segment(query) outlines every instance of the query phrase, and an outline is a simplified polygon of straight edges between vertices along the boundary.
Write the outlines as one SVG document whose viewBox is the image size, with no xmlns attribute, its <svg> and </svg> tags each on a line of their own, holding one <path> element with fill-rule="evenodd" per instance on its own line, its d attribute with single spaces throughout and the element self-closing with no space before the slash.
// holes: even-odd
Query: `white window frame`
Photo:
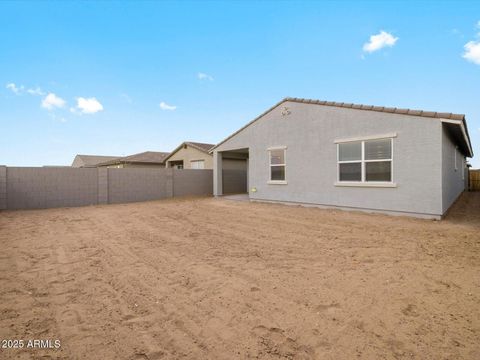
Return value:
<svg viewBox="0 0 480 360">
<path fill-rule="evenodd" d="M 273 146 L 275 147 L 270 147 L 267 149 L 268 153 L 269 165 L 269 179 L 267 183 L 269 184 L 276 185 L 286 185 L 287 183 L 287 165 L 286 167 L 287 159 L 287 146 Z M 271 179 L 272 171 L 272 166 L 283 166 L 284 168 L 285 179 L 283 180 L 273 180 Z M 271 152 L 274 150 L 283 150 L 284 152 L 284 163 L 282 164 L 272 164 L 271 161 Z"/>
<path fill-rule="evenodd" d="M 205 169 L 205 160 L 203 159 L 200 159 L 196 160 L 190 160 L 190 168 L 192 169 L 196 169 L 200 170 L 201 169 Z M 193 168 L 192 165 L 194 163 L 203 163 L 203 167 L 201 168 L 197 168 L 199 167 Z"/>
<path fill-rule="evenodd" d="M 337 186 L 347 186 L 370 187 L 396 187 L 397 185 L 394 181 L 394 142 L 393 140 L 396 136 L 396 134 L 389 134 L 387 135 L 362 137 L 337 140 L 335 141 L 337 154 L 337 179 L 334 185 Z M 389 139 L 391 143 L 391 155 L 390 159 L 383 159 L 365 160 L 365 142 L 373 140 L 385 140 Z M 379 162 L 384 162 L 389 160 L 391 164 L 391 180 L 387 182 L 385 181 L 366 181 L 366 163 Z M 340 144 L 349 143 L 352 142 L 361 142 L 361 159 L 357 160 L 339 161 L 339 148 Z M 340 164 L 344 164 L 347 163 L 361 163 L 361 181 L 340 181 Z"/>
</svg>

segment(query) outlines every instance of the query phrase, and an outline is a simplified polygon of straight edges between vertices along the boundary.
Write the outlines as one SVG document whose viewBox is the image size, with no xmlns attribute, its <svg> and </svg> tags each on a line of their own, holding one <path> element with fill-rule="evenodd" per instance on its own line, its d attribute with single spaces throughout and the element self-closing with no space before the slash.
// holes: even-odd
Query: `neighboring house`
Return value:
<svg viewBox="0 0 480 360">
<path fill-rule="evenodd" d="M 211 149 L 214 158 L 214 195 L 224 195 L 225 182 L 223 158 L 233 155 L 243 157 L 248 165 L 248 187 L 250 200 L 280 202 L 372 211 L 440 219 L 465 189 L 466 179 L 466 157 L 472 157 L 473 153 L 464 115 L 361 105 L 292 98 L 286 98 Z"/>
<path fill-rule="evenodd" d="M 211 144 L 192 142 L 183 142 L 165 158 L 165 164 L 167 168 L 188 169 L 212 169 L 213 164 L 212 155 L 208 152 L 215 144 Z"/>
<path fill-rule="evenodd" d="M 108 156 L 86 155 L 82 155 L 78 154 L 80 155 L 76 155 L 72 164 L 71 167 L 81 168 L 86 167 L 97 167 L 98 164 L 118 158 L 118 156 Z"/>
<path fill-rule="evenodd" d="M 165 160 L 169 153 L 165 152 L 158 152 L 148 151 L 128 156 L 115 158 L 98 164 L 99 167 L 116 168 L 129 168 L 133 167 L 150 168 L 161 168 L 165 167 Z"/>
</svg>

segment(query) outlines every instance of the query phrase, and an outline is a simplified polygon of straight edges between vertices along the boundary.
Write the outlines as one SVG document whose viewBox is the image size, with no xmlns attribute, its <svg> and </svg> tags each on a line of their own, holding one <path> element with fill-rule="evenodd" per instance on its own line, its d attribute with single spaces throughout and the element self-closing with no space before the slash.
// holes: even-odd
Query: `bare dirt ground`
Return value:
<svg viewBox="0 0 480 360">
<path fill-rule="evenodd" d="M 480 359 L 480 193 L 470 193 L 458 202 L 446 220 L 440 222 L 388 216 L 213 199 L 183 199 L 131 204 L 0 213 L 0 339 L 61 339 L 61 348 L 56 350 L 0 349 L 2 359 L 274 359 Z"/>
</svg>

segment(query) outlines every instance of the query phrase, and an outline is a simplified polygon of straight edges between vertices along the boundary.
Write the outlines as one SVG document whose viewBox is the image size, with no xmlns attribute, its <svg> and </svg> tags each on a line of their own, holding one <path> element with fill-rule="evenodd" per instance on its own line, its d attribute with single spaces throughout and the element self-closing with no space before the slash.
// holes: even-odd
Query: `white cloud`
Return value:
<svg viewBox="0 0 480 360">
<path fill-rule="evenodd" d="M 215 79 L 212 76 L 205 73 L 199 72 L 197 75 L 198 79 L 201 80 L 207 80 L 212 81 Z"/>
<path fill-rule="evenodd" d="M 23 86 L 17 87 L 15 83 L 8 83 L 7 85 L 6 83 L 6 88 L 10 90 L 16 94 L 18 95 L 22 92 L 24 88 Z"/>
<path fill-rule="evenodd" d="M 161 103 L 160 101 L 159 107 L 163 110 L 168 110 L 172 111 L 176 110 L 177 106 L 171 105 L 168 104 L 162 101 Z"/>
<path fill-rule="evenodd" d="M 469 61 L 474 63 L 478 65 L 480 65 L 480 41 L 471 41 L 464 45 L 464 49 L 465 51 L 462 57 Z"/>
<path fill-rule="evenodd" d="M 37 87 L 35 88 L 31 88 L 27 89 L 27 93 L 31 95 L 37 96 L 41 96 L 45 95 L 45 94 L 41 88 Z"/>
<path fill-rule="evenodd" d="M 363 51 L 370 53 L 374 52 L 381 49 L 385 47 L 393 47 L 399 38 L 395 37 L 391 34 L 382 30 L 379 34 L 371 35 L 368 42 L 363 45 Z"/>
<path fill-rule="evenodd" d="M 103 106 L 97 99 L 93 97 L 89 98 L 78 97 L 77 100 L 77 107 L 80 111 L 81 112 L 85 114 L 92 114 L 104 110 Z"/>
<path fill-rule="evenodd" d="M 480 40 L 478 41 L 471 41 L 467 42 L 464 46 L 464 52 L 462 56 L 466 60 L 476 64 L 480 66 Z M 480 20 L 475 24 L 475 28 L 480 31 Z M 476 37 L 480 37 L 480 32 L 478 32 Z"/>
<path fill-rule="evenodd" d="M 31 95 L 37 96 L 41 96 L 45 95 L 45 93 L 40 87 L 32 88 L 25 89 L 25 86 L 23 85 L 18 86 L 14 83 L 8 83 L 7 85 L 6 83 L 6 88 L 10 90 L 17 95 L 20 95 L 26 92 L 27 93 Z"/>
<path fill-rule="evenodd" d="M 66 103 L 65 100 L 64 100 L 53 93 L 50 93 L 42 100 L 41 105 L 42 107 L 48 109 L 48 110 L 52 110 L 55 108 L 60 108 L 64 107 Z"/>
</svg>

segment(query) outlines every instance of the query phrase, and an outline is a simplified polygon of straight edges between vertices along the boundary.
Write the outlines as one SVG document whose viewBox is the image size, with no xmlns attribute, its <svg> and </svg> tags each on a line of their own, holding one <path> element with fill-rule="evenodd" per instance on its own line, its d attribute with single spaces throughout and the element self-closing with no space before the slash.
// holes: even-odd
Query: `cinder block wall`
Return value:
<svg viewBox="0 0 480 360">
<path fill-rule="evenodd" d="M 7 209 L 27 209 L 81 206 L 97 204 L 97 169 L 91 168 L 59 168 L 7 167 Z"/>
<path fill-rule="evenodd" d="M 204 170 L 182 169 L 183 170 L 175 169 L 171 169 L 173 172 L 173 197 L 192 195 L 213 195 L 213 170 Z"/>
<path fill-rule="evenodd" d="M 111 168 L 108 174 L 108 199 L 109 203 L 122 203 L 160 199 L 171 197 L 170 193 L 166 187 L 172 185 L 167 182 L 168 173 L 171 173 L 172 169 L 161 169 L 161 170 L 150 168 L 125 168 L 121 169 Z"/>
<path fill-rule="evenodd" d="M 7 183 L 7 177 L 6 179 L 7 174 L 7 170 L 6 166 L 0 166 L 0 210 L 3 210 L 7 208 L 7 191 L 6 187 Z"/>
<path fill-rule="evenodd" d="M 201 195 L 212 195 L 213 183 L 213 170 L 184 170 L 157 168 L 126 168 L 122 169 L 92 168 L 32 168 L 10 167 L 0 166 L 0 210 L 9 209 L 28 209 L 65 207 L 132 202 L 170 198 L 176 196 Z"/>
</svg>

